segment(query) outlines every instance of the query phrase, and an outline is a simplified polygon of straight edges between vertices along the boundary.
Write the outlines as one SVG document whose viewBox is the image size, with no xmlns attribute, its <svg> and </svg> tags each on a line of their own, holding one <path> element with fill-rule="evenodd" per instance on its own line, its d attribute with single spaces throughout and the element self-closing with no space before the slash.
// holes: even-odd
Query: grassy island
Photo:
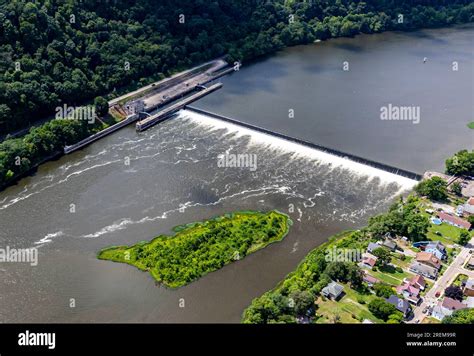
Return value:
<svg viewBox="0 0 474 356">
<path fill-rule="evenodd" d="M 144 271 L 149 271 L 156 280 L 168 287 L 175 288 L 183 286 L 199 278 L 208 273 L 219 269 L 229 263 L 243 258 L 247 255 L 265 247 L 270 243 L 282 240 L 287 234 L 292 223 L 291 219 L 286 215 L 277 211 L 265 212 L 247 211 L 228 214 L 204 221 L 178 226 L 172 230 L 176 233 L 171 236 L 161 235 L 150 241 L 143 241 L 131 246 L 115 246 L 101 250 L 98 255 L 99 259 L 108 260 L 130 264 Z"/>
</svg>

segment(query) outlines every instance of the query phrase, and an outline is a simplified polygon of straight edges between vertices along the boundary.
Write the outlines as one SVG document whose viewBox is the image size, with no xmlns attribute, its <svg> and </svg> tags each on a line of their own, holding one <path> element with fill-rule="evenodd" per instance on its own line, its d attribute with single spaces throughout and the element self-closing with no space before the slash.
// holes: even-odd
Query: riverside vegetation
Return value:
<svg viewBox="0 0 474 356">
<path fill-rule="evenodd" d="M 316 304 L 322 289 L 332 280 L 338 281 L 346 286 L 345 293 L 350 293 L 354 303 L 347 303 L 345 314 L 354 316 L 341 322 L 361 322 L 363 318 L 377 322 L 400 323 L 403 319 L 400 312 L 382 298 L 383 293 L 372 295 L 363 281 L 362 271 L 355 261 L 349 262 L 331 261 L 327 259 L 327 253 L 334 249 L 352 249 L 365 250 L 370 242 L 374 242 L 384 237 L 386 233 L 395 233 L 401 236 L 406 236 L 413 241 L 419 241 L 426 235 L 429 225 L 429 219 L 425 216 L 419 214 L 418 205 L 420 201 L 418 197 L 410 195 L 405 201 L 401 199 L 392 205 L 387 213 L 380 214 L 369 219 L 368 226 L 358 231 L 348 231 L 335 236 L 309 253 L 296 269 L 291 273 L 272 290 L 253 300 L 251 304 L 245 311 L 242 319 L 243 323 L 295 323 L 298 317 L 311 317 L 324 322 L 337 322 L 342 320 L 325 320 L 319 313 L 318 307 L 337 309 L 337 305 L 326 306 L 323 300 Z M 330 311 L 328 314 L 335 314 Z"/>
<path fill-rule="evenodd" d="M 149 242 L 143 241 L 131 246 L 119 246 L 107 248 L 99 252 L 98 259 L 127 263 L 144 271 L 149 271 L 155 280 L 168 287 L 175 288 L 183 286 L 197 279 L 210 272 L 217 270 L 234 261 L 242 259 L 247 255 L 265 247 L 269 244 L 283 239 L 287 234 L 292 223 L 288 216 L 275 210 L 265 213 L 252 211 L 227 214 L 210 220 L 174 227 L 174 236 L 160 235 Z"/>
<path fill-rule="evenodd" d="M 242 323 L 295 323 L 300 318 L 311 318 L 315 322 L 346 322 L 351 323 L 367 319 L 373 322 L 400 323 L 404 319 L 395 307 L 383 299 L 394 293 L 393 281 L 398 285 L 400 281 L 384 274 L 386 267 L 392 260 L 391 253 L 380 248 L 373 251 L 382 265 L 376 275 L 382 282 L 374 285 L 375 295 L 371 293 L 363 280 L 362 271 L 355 261 L 332 261 L 327 259 L 327 254 L 336 249 L 366 250 L 369 243 L 384 239 L 386 235 L 404 236 L 411 242 L 441 239 L 438 230 L 443 230 L 442 226 L 433 227 L 430 223 L 429 216 L 424 210 L 427 199 L 449 201 L 446 182 L 437 177 L 418 183 L 413 193 L 404 200 L 402 197 L 390 207 L 387 213 L 383 213 L 369 218 L 368 225 L 359 231 L 348 231 L 332 237 L 325 243 L 311 251 L 295 270 L 291 273 L 272 290 L 253 300 L 242 316 Z M 451 174 L 474 175 L 474 151 L 462 150 L 446 160 L 446 171 Z M 344 285 L 349 301 L 334 302 L 325 300 L 321 297 L 321 291 L 332 279 Z M 447 242 L 465 245 L 474 235 L 465 230 L 448 225 L 444 228 L 449 230 L 449 236 L 458 240 Z M 473 309 L 457 311 L 443 323 L 473 323 Z M 409 275 L 395 269 L 389 273 L 405 278 Z M 328 319 L 326 315 L 332 315 L 333 319 Z M 346 316 L 344 320 L 340 320 L 342 315 Z"/>
<path fill-rule="evenodd" d="M 310 43 L 316 40 L 362 33 L 375 33 L 390 30 L 408 30 L 470 22 L 474 21 L 474 4 L 468 0 L 453 0 L 446 2 L 427 0 L 418 5 L 411 0 L 367 0 L 363 2 L 345 0 L 336 2 L 324 0 L 300 1 L 249 1 L 221 0 L 213 2 L 187 0 L 177 1 L 127 0 L 101 1 L 89 0 L 47 0 L 39 3 L 23 0 L 13 0 L 0 3 L 0 116 L 0 135 L 26 129 L 53 114 L 56 107 L 64 105 L 75 106 L 91 102 L 96 97 L 95 103 L 103 107 L 106 100 L 212 58 L 228 54 L 228 61 L 247 61 L 292 45 Z M 34 167 L 64 145 L 79 141 L 94 129 L 60 121 L 51 126 L 47 124 L 14 141 L 7 138 L 0 148 L 0 188 L 9 184 L 17 177 Z"/>
</svg>

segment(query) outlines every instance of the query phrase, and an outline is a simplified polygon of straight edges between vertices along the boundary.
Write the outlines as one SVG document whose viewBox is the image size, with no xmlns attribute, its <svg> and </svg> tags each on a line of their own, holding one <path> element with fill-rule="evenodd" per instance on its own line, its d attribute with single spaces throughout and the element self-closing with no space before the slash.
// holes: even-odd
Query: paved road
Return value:
<svg viewBox="0 0 474 356">
<path fill-rule="evenodd" d="M 474 237 L 461 251 L 438 280 L 435 283 L 432 287 L 426 294 L 422 302 L 418 307 L 414 308 L 414 318 L 409 322 L 414 323 L 417 319 L 421 321 L 427 316 L 421 312 L 426 306 L 433 306 L 437 304 L 438 300 L 442 298 L 445 289 L 453 282 L 457 275 L 461 273 L 469 276 L 469 278 L 474 278 L 474 271 L 467 270 L 463 267 L 467 261 L 471 256 L 469 253 L 470 249 L 474 247 Z M 440 296 L 441 297 L 434 297 L 438 291 Z"/>
<path fill-rule="evenodd" d="M 145 93 L 152 88 L 161 86 L 174 79 L 190 73 L 199 68 L 207 66 L 211 64 L 211 67 L 206 70 L 206 72 L 211 72 L 216 71 L 226 66 L 228 64 L 222 59 L 217 59 L 212 61 L 202 64 L 190 69 L 176 74 L 170 77 L 140 88 L 134 91 L 125 94 L 121 96 L 109 101 L 109 106 L 112 106 L 129 97 L 135 96 L 142 93 L 146 94 Z"/>
</svg>

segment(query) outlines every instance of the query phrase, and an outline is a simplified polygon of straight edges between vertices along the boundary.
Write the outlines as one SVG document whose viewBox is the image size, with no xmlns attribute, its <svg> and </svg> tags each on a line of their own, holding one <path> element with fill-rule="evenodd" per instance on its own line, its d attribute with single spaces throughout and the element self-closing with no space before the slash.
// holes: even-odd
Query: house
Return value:
<svg viewBox="0 0 474 356">
<path fill-rule="evenodd" d="M 428 243 L 425 247 L 424 251 L 430 253 L 434 254 L 437 258 L 441 260 L 446 258 L 447 255 L 445 246 L 439 241 L 433 241 Z"/>
<path fill-rule="evenodd" d="M 409 315 L 411 311 L 411 307 L 409 303 L 406 300 L 395 295 L 391 295 L 390 297 L 386 299 L 387 302 L 395 306 L 397 310 L 398 310 L 402 313 L 405 318 Z"/>
<path fill-rule="evenodd" d="M 339 284 L 333 281 L 327 285 L 327 286 L 322 289 L 321 294 L 328 298 L 335 300 L 336 300 L 340 297 L 343 292 L 344 288 Z"/>
<path fill-rule="evenodd" d="M 416 275 L 409 279 L 405 279 L 404 282 L 406 282 L 410 285 L 420 290 L 424 290 L 426 286 L 426 282 L 422 275 Z"/>
<path fill-rule="evenodd" d="M 416 305 L 419 303 L 420 299 L 419 294 L 420 294 L 420 290 L 416 287 L 412 286 L 408 283 L 404 283 L 396 288 L 397 293 L 401 295 L 408 301 Z"/>
<path fill-rule="evenodd" d="M 363 280 L 369 287 L 373 287 L 374 284 L 381 282 L 378 279 L 372 276 L 366 272 L 364 270 L 363 276 Z"/>
<path fill-rule="evenodd" d="M 436 257 L 433 253 L 425 252 L 424 251 L 416 254 L 416 260 L 417 262 L 425 264 L 435 268 L 439 270 L 441 266 L 441 262 L 439 258 Z"/>
<path fill-rule="evenodd" d="M 456 216 L 453 216 L 444 212 L 438 212 L 438 216 L 442 222 L 461 228 L 467 229 L 468 231 L 471 227 L 471 224 L 467 221 Z"/>
<path fill-rule="evenodd" d="M 467 297 L 464 302 L 466 304 L 467 308 L 474 308 L 474 297 Z"/>
<path fill-rule="evenodd" d="M 371 269 L 375 266 L 377 259 L 377 257 L 372 255 L 368 253 L 364 253 L 366 254 L 363 254 L 361 262 L 359 264 L 360 267 L 363 268 Z"/>
<path fill-rule="evenodd" d="M 437 279 L 438 269 L 435 268 L 426 264 L 421 263 L 416 261 L 415 261 L 410 265 L 409 270 L 412 272 L 423 276 L 432 279 Z"/>
<path fill-rule="evenodd" d="M 397 244 L 393 241 L 386 239 L 385 240 L 382 245 L 383 246 L 387 248 L 392 251 L 395 251 L 397 247 Z"/>
<path fill-rule="evenodd" d="M 474 297 L 474 279 L 468 279 L 464 287 L 464 295 L 468 296 L 469 297 Z"/>
<path fill-rule="evenodd" d="M 444 318 L 445 317 L 451 315 L 454 311 L 466 308 L 467 306 L 464 304 L 458 301 L 448 297 L 446 297 L 436 305 L 433 309 L 432 313 L 432 317 L 433 317 L 439 320 L 443 320 Z"/>
<path fill-rule="evenodd" d="M 464 208 L 464 212 L 471 215 L 474 215 L 474 197 L 470 197 L 464 205 L 463 208 Z"/>
<path fill-rule="evenodd" d="M 381 247 L 381 245 L 377 243 L 374 243 L 370 242 L 367 248 L 367 251 L 370 253 L 374 252 L 372 251 L 374 250 Z"/>
</svg>

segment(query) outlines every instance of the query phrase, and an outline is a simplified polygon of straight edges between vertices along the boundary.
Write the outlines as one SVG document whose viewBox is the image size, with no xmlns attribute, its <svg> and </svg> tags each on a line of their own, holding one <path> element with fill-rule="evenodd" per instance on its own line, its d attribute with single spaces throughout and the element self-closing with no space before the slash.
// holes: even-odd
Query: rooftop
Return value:
<svg viewBox="0 0 474 356">
<path fill-rule="evenodd" d="M 471 225 L 469 222 L 456 216 L 450 215 L 446 213 L 442 212 L 439 212 L 438 215 L 441 220 L 444 220 L 460 226 L 467 229 L 470 229 Z"/>
<path fill-rule="evenodd" d="M 410 308 L 408 301 L 395 295 L 391 295 L 390 297 L 386 299 L 386 301 L 395 306 L 397 309 L 405 314 Z"/>
<path fill-rule="evenodd" d="M 322 292 L 333 295 L 334 296 L 338 296 L 343 290 L 344 289 L 343 286 L 333 281 L 323 288 Z"/>
<path fill-rule="evenodd" d="M 425 286 L 426 284 L 426 282 L 423 276 L 419 275 L 414 275 L 409 281 L 410 285 L 419 284 L 417 285 Z"/>
<path fill-rule="evenodd" d="M 424 263 L 428 263 L 437 267 L 439 267 L 441 263 L 441 262 L 433 253 L 425 252 L 418 252 L 416 255 L 416 261 Z"/>
<path fill-rule="evenodd" d="M 466 305 L 461 302 L 448 297 L 445 297 L 442 303 L 442 307 L 443 307 L 450 310 L 457 310 L 466 308 Z"/>
<path fill-rule="evenodd" d="M 429 275 L 430 276 L 436 276 L 437 273 L 437 269 L 434 267 L 415 261 L 410 265 L 410 269 L 412 269 L 416 271 L 425 273 Z"/>
</svg>

